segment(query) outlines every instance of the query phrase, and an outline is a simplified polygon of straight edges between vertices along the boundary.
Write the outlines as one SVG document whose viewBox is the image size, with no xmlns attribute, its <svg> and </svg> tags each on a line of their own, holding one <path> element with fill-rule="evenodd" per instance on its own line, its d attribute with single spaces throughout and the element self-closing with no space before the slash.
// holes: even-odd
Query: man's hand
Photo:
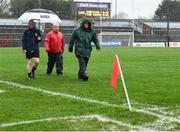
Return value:
<svg viewBox="0 0 180 132">
<path fill-rule="evenodd" d="M 23 53 L 26 53 L 27 51 L 28 50 L 23 50 Z"/>
<path fill-rule="evenodd" d="M 41 37 L 36 38 L 38 39 L 39 42 L 41 39 Z"/>
</svg>

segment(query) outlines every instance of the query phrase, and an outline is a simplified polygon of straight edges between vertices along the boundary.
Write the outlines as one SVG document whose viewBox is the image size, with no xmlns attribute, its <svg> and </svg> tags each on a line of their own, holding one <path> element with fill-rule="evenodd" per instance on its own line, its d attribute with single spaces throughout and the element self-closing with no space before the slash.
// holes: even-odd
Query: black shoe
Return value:
<svg viewBox="0 0 180 132">
<path fill-rule="evenodd" d="M 83 77 L 83 81 L 88 81 L 89 77 L 88 79 L 88 76 L 84 76 L 86 77 Z"/>
<path fill-rule="evenodd" d="M 78 79 L 81 80 L 83 78 L 80 76 L 78 76 Z"/>
<path fill-rule="evenodd" d="M 31 73 L 28 73 L 28 80 L 32 80 L 32 76 Z"/>
<path fill-rule="evenodd" d="M 52 72 L 48 72 L 48 71 L 45 73 L 49 76 L 50 76 Z"/>
<path fill-rule="evenodd" d="M 32 77 L 28 77 L 28 80 L 33 80 L 33 78 Z"/>
<path fill-rule="evenodd" d="M 32 79 L 35 79 L 35 70 L 37 69 L 33 68 L 32 71 L 31 75 L 32 73 Z"/>
<path fill-rule="evenodd" d="M 57 74 L 58 77 L 62 77 L 62 74 Z"/>
</svg>

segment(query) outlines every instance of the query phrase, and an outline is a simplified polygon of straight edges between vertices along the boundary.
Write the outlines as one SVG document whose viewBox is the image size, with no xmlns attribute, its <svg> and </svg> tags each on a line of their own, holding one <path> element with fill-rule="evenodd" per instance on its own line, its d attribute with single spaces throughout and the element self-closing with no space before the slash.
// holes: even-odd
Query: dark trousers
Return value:
<svg viewBox="0 0 180 132">
<path fill-rule="evenodd" d="M 88 57 L 77 56 L 79 64 L 79 70 L 78 74 L 79 78 L 83 78 L 88 76 L 87 73 L 86 69 L 87 71 L 87 67 L 89 59 Z"/>
<path fill-rule="evenodd" d="M 54 65 L 56 65 L 56 69 L 57 75 L 61 74 L 62 76 L 63 64 L 63 54 L 61 53 L 48 53 L 48 61 L 47 66 L 48 64 L 47 73 L 47 74 L 51 74 L 54 67 Z"/>
</svg>

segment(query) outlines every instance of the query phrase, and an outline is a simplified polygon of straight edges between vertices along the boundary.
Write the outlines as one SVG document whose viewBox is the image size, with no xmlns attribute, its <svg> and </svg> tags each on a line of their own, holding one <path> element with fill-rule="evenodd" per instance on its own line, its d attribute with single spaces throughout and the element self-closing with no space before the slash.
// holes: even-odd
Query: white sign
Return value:
<svg viewBox="0 0 180 132">
<path fill-rule="evenodd" d="M 136 42 L 138 43 L 133 43 L 133 46 L 136 47 L 165 47 L 165 43 L 155 42 Z"/>
<path fill-rule="evenodd" d="M 123 44 L 120 42 L 115 42 L 111 41 L 107 41 L 105 42 L 101 42 L 100 45 L 105 46 L 121 46 Z"/>
<path fill-rule="evenodd" d="M 111 3 L 111 0 L 74 0 L 74 2 L 90 2 L 103 3 Z"/>
<path fill-rule="evenodd" d="M 170 42 L 169 45 L 171 47 L 180 47 L 180 42 Z"/>
</svg>

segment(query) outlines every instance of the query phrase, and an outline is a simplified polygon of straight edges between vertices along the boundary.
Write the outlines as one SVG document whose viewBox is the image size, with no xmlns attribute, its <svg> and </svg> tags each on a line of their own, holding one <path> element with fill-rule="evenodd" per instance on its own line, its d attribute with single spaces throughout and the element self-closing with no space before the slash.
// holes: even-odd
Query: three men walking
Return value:
<svg viewBox="0 0 180 132">
<path fill-rule="evenodd" d="M 68 51 L 72 53 L 73 51 L 73 47 L 75 47 L 75 54 L 78 60 L 79 64 L 78 79 L 82 79 L 83 81 L 87 81 L 89 77 L 88 78 L 87 68 L 90 56 L 91 56 L 92 47 L 91 43 L 93 42 L 95 44 L 97 51 L 100 51 L 100 47 L 96 32 L 92 29 L 92 24 L 93 24 L 91 20 L 87 18 L 83 18 L 81 22 L 79 27 L 75 28 L 72 34 L 69 45 Z M 56 70 L 57 76 L 61 77 L 63 73 L 63 63 L 64 43 L 64 35 L 59 30 L 59 24 L 54 23 L 53 26 L 52 31 L 51 31 L 46 35 L 45 42 L 45 48 L 48 55 L 47 71 L 47 75 L 51 74 L 55 64 L 56 66 Z M 41 34 L 39 30 L 35 29 L 35 24 L 33 20 L 30 20 L 28 26 L 29 24 L 29 29 L 24 32 L 23 38 L 22 40 L 23 50 L 26 54 L 26 58 L 28 59 L 27 70 L 28 68 L 28 78 L 31 79 L 35 77 L 35 71 L 39 63 L 39 47 L 38 43 L 41 42 Z M 32 58 L 34 58 L 35 63 L 32 67 Z"/>
</svg>

